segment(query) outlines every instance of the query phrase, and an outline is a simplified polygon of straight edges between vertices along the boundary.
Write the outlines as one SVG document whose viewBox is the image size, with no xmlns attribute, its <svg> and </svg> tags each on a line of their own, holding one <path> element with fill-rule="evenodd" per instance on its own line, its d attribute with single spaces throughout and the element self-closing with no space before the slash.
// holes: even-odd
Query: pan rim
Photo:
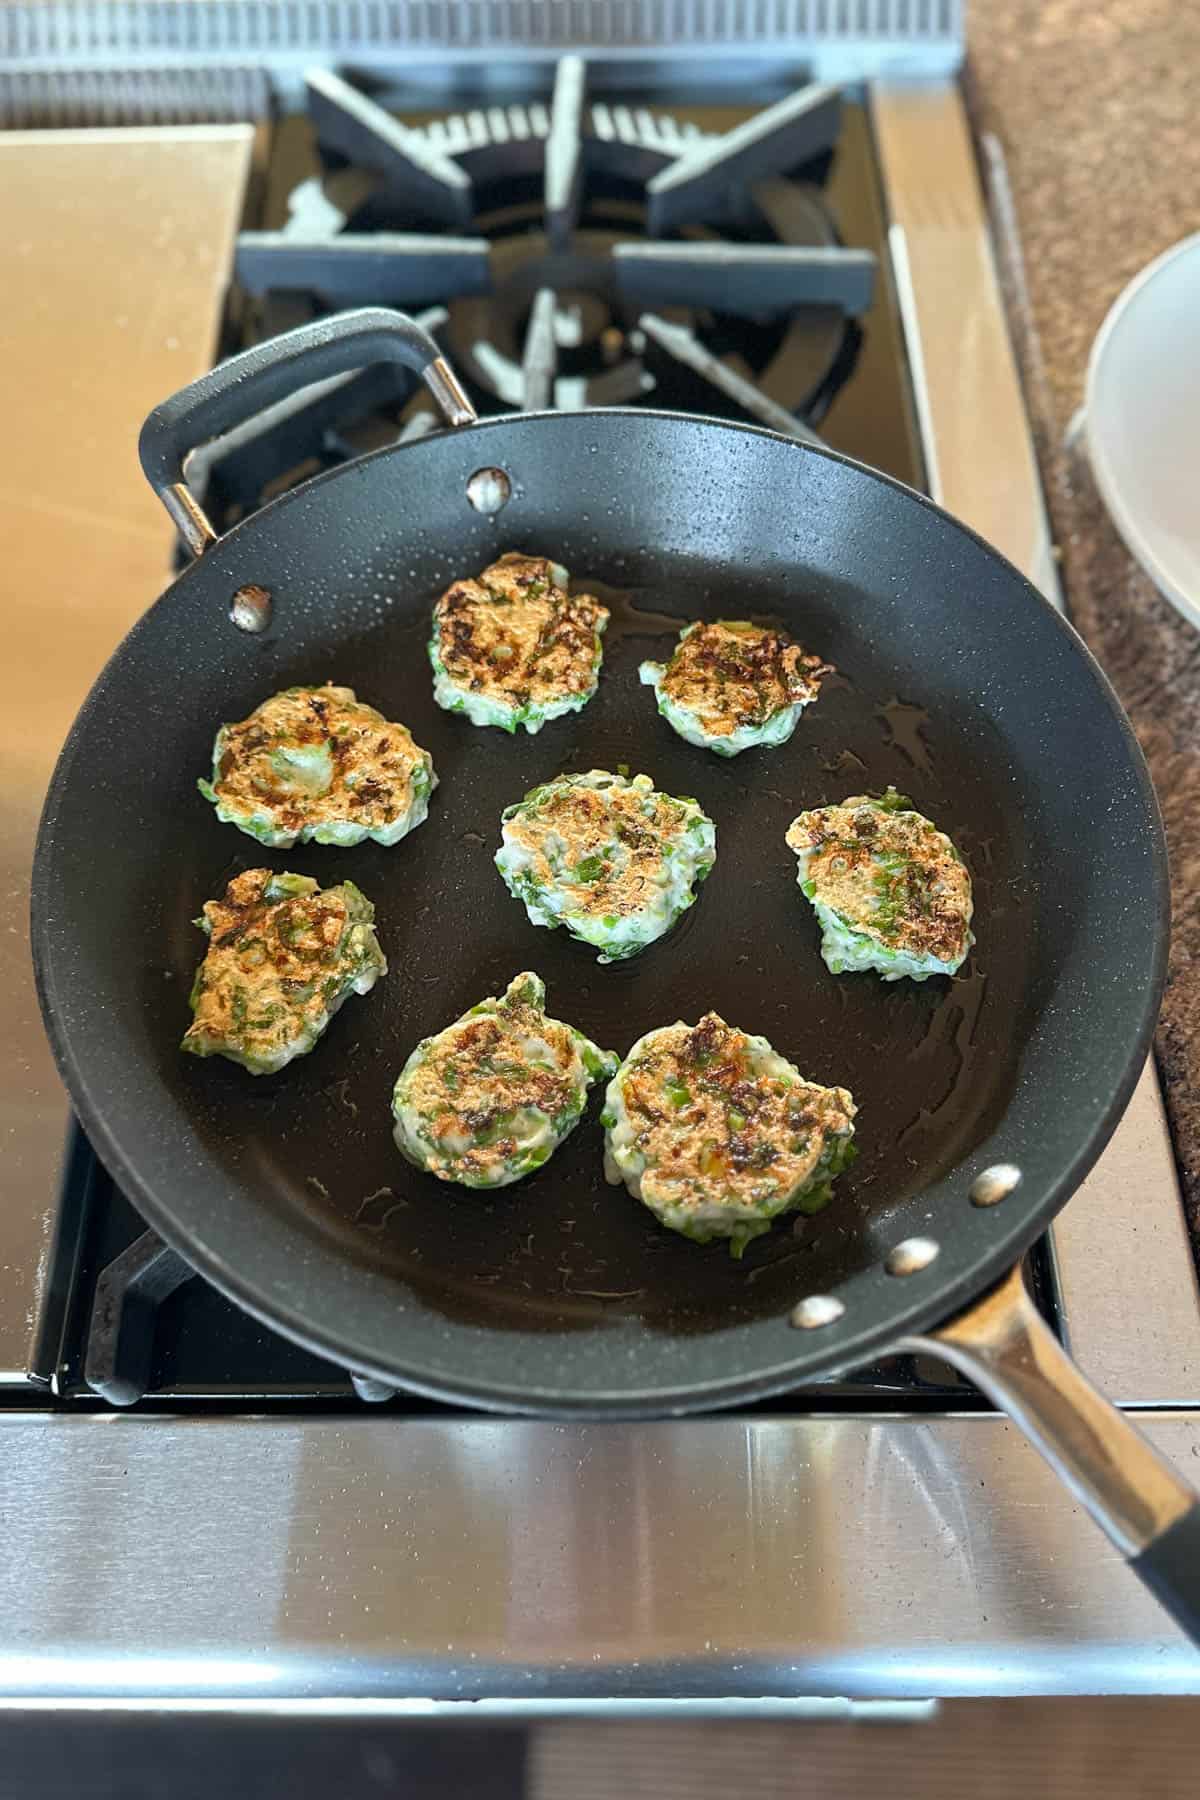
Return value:
<svg viewBox="0 0 1200 1800">
<path fill-rule="evenodd" d="M 887 1281 L 889 1306 L 869 1309 L 870 1322 L 804 1338 L 803 1350 L 725 1379 L 708 1377 L 694 1383 L 603 1389 L 442 1378 L 443 1364 L 379 1361 L 378 1352 L 356 1343 L 352 1324 L 335 1334 L 280 1297 L 262 1298 L 263 1284 L 244 1281 L 234 1263 L 177 1224 L 114 1136 L 91 1096 L 83 1068 L 59 1026 L 55 978 L 43 918 L 53 851 L 53 824 L 83 730 L 107 675 L 129 638 L 123 638 L 93 685 L 69 731 L 49 785 L 39 825 L 33 868 L 31 915 L 35 973 L 43 1021 L 60 1074 L 95 1152 L 153 1227 L 201 1274 L 252 1316 L 337 1363 L 442 1401 L 490 1411 L 535 1413 L 567 1418 L 654 1417 L 717 1409 L 785 1392 L 815 1376 L 858 1365 L 944 1318 L 987 1289 L 1034 1242 L 1099 1157 L 1131 1096 L 1149 1051 L 1165 982 L 1170 904 L 1165 835 L 1154 789 L 1136 737 L 1104 672 L 1071 624 L 1019 570 L 967 525 L 906 484 L 828 448 L 809 445 L 762 428 L 645 407 L 585 411 L 600 431 L 630 421 L 684 422 L 769 442 L 845 466 L 921 504 L 1014 576 L 1080 658 L 1126 747 L 1147 829 L 1155 930 L 1152 956 L 1121 1074 L 1085 1136 L 1052 1181 L 998 1209 L 974 1213 L 992 1239 L 949 1279 L 944 1267 L 898 1285 L 877 1266 L 859 1271 L 839 1285 L 839 1292 Z M 431 438 L 377 450 L 282 494 L 219 541 L 230 544 L 269 513 L 274 515 L 362 466 L 420 450 Z M 544 413 L 494 417 L 435 437 L 464 437 L 578 419 L 578 414 Z M 135 624 L 133 632 L 207 564 L 208 557 L 182 571 Z"/>
</svg>

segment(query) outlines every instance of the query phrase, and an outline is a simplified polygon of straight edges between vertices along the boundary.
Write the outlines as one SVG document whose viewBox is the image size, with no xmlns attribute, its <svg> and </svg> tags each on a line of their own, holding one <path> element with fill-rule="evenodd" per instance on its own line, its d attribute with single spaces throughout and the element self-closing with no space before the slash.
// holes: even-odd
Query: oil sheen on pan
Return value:
<svg viewBox="0 0 1200 1800">
<path fill-rule="evenodd" d="M 561 1331 L 633 1311 L 653 1330 L 701 1332 L 772 1313 L 873 1259 L 871 1220 L 946 1172 L 997 1120 L 1012 1086 L 1030 949 L 1022 921 L 1024 847 L 985 743 L 957 719 L 933 716 L 898 679 L 885 654 L 840 630 L 836 605 L 731 582 L 703 608 L 789 629 L 836 666 L 786 746 L 725 761 L 682 741 L 648 703 L 637 669 L 646 658 L 664 659 L 703 597 L 707 571 L 674 565 L 671 579 L 629 591 L 602 582 L 575 556 L 574 582 L 610 610 L 599 691 L 584 711 L 549 722 L 537 737 L 481 731 L 433 704 L 424 643 L 437 593 L 403 591 L 318 669 L 297 659 L 280 670 L 285 681 L 332 679 L 370 695 L 389 716 L 406 720 L 442 776 L 430 822 L 396 853 L 370 843 L 336 852 L 337 874 L 376 896 L 391 972 L 346 1030 L 247 1100 L 243 1072 L 208 1064 L 189 1080 L 195 1126 L 214 1148 L 249 1169 L 266 1205 L 296 1209 L 354 1259 L 391 1270 L 443 1315 L 517 1329 Z M 537 970 L 564 1016 L 596 1042 L 623 1054 L 644 1031 L 714 1011 L 767 1039 L 813 1081 L 848 1088 L 856 1100 L 858 1157 L 821 1213 L 784 1218 L 732 1265 L 725 1246 L 687 1244 L 604 1179 L 599 1095 L 546 1167 L 508 1192 L 456 1192 L 402 1162 L 389 1131 L 392 1084 L 411 1047 L 523 969 Z M 623 763 L 645 770 L 666 793 L 694 794 L 716 823 L 721 852 L 695 903 L 649 954 L 597 968 L 592 948 L 527 922 L 492 865 L 502 811 L 541 780 Z M 961 977 L 884 986 L 873 976 L 834 978 L 821 963 L 818 928 L 798 889 L 784 833 L 799 812 L 854 793 L 882 793 L 891 783 L 952 833 L 973 875 L 976 941 Z M 230 834 L 197 799 L 197 826 L 172 877 L 170 967 L 185 984 L 194 962 L 193 900 L 243 866 Z M 158 983 L 145 996 L 168 1038 L 176 1030 L 178 986 Z M 328 880 L 330 851 L 297 845 L 288 865 Z M 230 1143 L 230 1108 L 253 1114 L 251 1142 Z M 524 547 L 554 557 L 554 544 Z"/>
</svg>

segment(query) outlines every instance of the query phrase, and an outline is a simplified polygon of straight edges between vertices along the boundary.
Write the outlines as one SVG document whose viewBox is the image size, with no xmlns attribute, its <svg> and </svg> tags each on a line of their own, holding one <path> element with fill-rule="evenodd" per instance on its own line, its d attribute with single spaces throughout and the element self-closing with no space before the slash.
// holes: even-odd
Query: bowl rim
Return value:
<svg viewBox="0 0 1200 1800">
<path fill-rule="evenodd" d="M 1103 367 L 1125 317 L 1143 293 L 1177 262 L 1193 254 L 1200 256 L 1200 230 L 1170 245 L 1128 282 L 1110 306 L 1091 346 L 1085 380 L 1084 427 L 1089 458 L 1096 484 L 1110 516 L 1128 550 L 1164 596 L 1194 626 L 1200 630 L 1200 583 L 1194 588 L 1180 585 L 1177 575 L 1167 568 L 1142 526 L 1140 509 L 1130 507 L 1111 469 L 1101 433 L 1096 429 L 1098 391 Z"/>
</svg>

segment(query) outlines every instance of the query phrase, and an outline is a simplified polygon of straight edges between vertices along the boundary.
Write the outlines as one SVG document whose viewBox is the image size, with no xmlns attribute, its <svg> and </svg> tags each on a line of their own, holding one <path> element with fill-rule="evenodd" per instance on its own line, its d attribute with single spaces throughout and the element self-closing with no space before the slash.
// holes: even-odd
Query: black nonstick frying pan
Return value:
<svg viewBox="0 0 1200 1800">
<path fill-rule="evenodd" d="M 1031 1305 L 1014 1267 L 1097 1158 L 1148 1054 L 1163 979 L 1168 905 L 1163 837 L 1145 766 L 1113 694 L 1077 637 L 1017 572 L 969 531 L 911 491 L 845 459 L 755 429 L 645 410 L 518 416 L 478 423 L 432 341 L 398 314 L 366 310 L 326 321 L 241 354 L 155 410 L 142 433 L 142 466 L 198 558 L 140 620 L 98 680 L 70 734 L 48 794 L 34 870 L 34 937 L 45 1022 L 69 1091 L 97 1151 L 148 1219 L 199 1271 L 262 1319 L 356 1371 L 486 1407 L 584 1416 L 677 1413 L 759 1397 L 901 1347 L 936 1345 L 1018 1420 L 1189 1632 L 1200 1632 L 1200 1504 L 1129 1423 L 1087 1387 Z M 739 1261 L 672 1235 L 602 1176 L 598 1094 L 578 1131 L 536 1176 L 490 1196 L 442 1185 L 403 1164 L 390 1139 L 389 1091 L 410 1048 L 527 967 L 545 977 L 550 1010 L 620 1052 L 648 1028 L 711 1009 L 770 1040 L 812 1078 L 854 1090 L 861 1156 L 823 1215 L 777 1226 Z M 583 945 L 530 925 L 492 867 L 501 810 L 540 779 L 621 761 L 699 799 L 718 825 L 716 868 L 681 927 L 635 961 L 601 969 Z M 357 883 L 374 901 L 391 972 L 370 997 L 348 1003 L 314 1053 L 271 1079 L 179 1055 L 189 982 L 204 943 L 190 921 L 237 870 L 264 864 Z M 195 790 L 217 728 L 287 684 L 331 679 L 351 686 L 431 749 L 441 781 L 428 822 L 396 848 L 264 850 L 217 818 Z M 975 878 L 977 944 L 960 978 L 918 984 L 828 975 L 782 834 L 796 811 L 893 782 L 957 839 Z M 424 645 L 436 593 L 512 547 L 554 556 L 612 607 L 600 693 L 582 713 L 513 739 L 437 710 Z M 217 541 L 183 478 L 187 452 L 308 383 L 384 358 L 419 370 L 452 429 L 362 458 L 283 496 Z M 787 746 L 723 761 L 679 740 L 635 672 L 695 616 L 780 620 L 838 668 Z"/>
</svg>

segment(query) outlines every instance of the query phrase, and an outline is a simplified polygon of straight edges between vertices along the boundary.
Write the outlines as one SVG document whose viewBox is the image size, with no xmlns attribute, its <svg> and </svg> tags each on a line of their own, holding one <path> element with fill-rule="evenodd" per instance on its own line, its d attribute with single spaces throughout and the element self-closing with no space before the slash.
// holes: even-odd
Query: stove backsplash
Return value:
<svg viewBox="0 0 1200 1800">
<path fill-rule="evenodd" d="M 499 98 L 527 79 L 528 68 L 575 52 L 591 56 L 605 77 L 610 63 L 627 93 L 677 84 L 682 70 L 709 89 L 782 74 L 791 87 L 807 80 L 845 82 L 887 75 L 947 77 L 961 66 L 964 38 L 963 0 L 373 0 L 323 0 L 319 6 L 300 0 L 150 0 L 35 0 L 30 4 L 9 2 L 0 13 L 0 123 L 41 124 L 34 109 L 111 99 L 110 71 L 126 81 L 124 105 L 137 105 L 139 84 L 148 104 L 162 98 L 162 75 L 215 77 L 232 69 L 266 72 L 278 97 L 295 106 L 304 76 L 312 66 L 350 66 L 375 83 L 403 71 L 406 81 L 421 83 L 444 108 L 467 81 Z"/>
</svg>

